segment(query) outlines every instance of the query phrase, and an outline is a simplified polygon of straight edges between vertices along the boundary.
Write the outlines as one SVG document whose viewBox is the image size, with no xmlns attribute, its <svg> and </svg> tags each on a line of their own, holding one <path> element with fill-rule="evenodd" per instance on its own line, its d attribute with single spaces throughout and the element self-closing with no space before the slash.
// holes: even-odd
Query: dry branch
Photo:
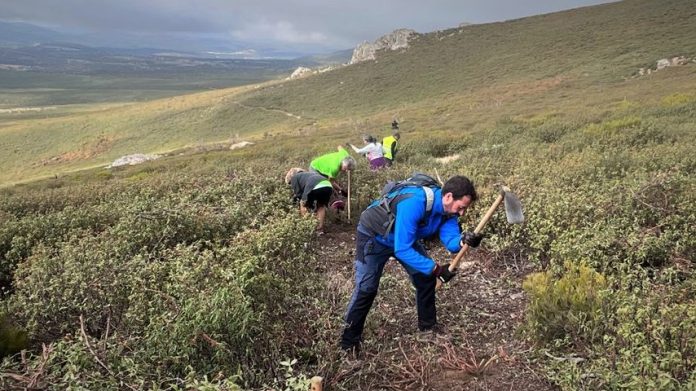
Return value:
<svg viewBox="0 0 696 391">
<path fill-rule="evenodd" d="M 84 342 L 87 348 L 92 355 L 96 362 L 103 368 L 114 378 L 118 380 L 118 377 L 114 373 L 98 356 L 91 346 L 89 342 L 88 337 L 85 330 L 84 323 L 84 319 L 82 314 L 79 318 L 80 324 L 81 335 Z M 133 391 L 137 391 L 137 389 L 126 383 L 122 381 L 119 382 Z"/>
</svg>

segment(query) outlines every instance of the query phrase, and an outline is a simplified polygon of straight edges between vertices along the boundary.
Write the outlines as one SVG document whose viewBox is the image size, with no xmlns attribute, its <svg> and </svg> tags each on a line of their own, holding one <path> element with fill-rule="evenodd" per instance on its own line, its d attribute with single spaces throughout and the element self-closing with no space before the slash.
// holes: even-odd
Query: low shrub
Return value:
<svg viewBox="0 0 696 391">
<path fill-rule="evenodd" d="M 602 336 L 602 327 L 599 323 L 602 308 L 606 300 L 605 293 L 607 286 L 605 277 L 586 265 L 566 262 L 565 269 L 559 277 L 555 278 L 551 272 L 534 273 L 527 277 L 522 286 L 531 299 L 527 312 L 527 318 L 529 329 L 537 339 L 548 342 L 565 339 L 577 346 L 587 345 Z"/>
<path fill-rule="evenodd" d="M 673 292 L 648 292 L 657 287 L 651 286 L 633 293 L 622 291 L 612 291 L 612 300 L 605 312 L 605 334 L 595 344 L 586 350 L 584 360 L 551 360 L 548 365 L 551 378 L 564 390 L 626 389 L 643 391 L 654 390 L 690 390 L 696 388 L 696 307 L 693 302 L 681 303 L 684 294 L 694 296 L 693 286 L 682 293 L 680 288 Z"/>
<path fill-rule="evenodd" d="M 23 349 L 28 348 L 28 336 L 26 331 L 18 327 L 10 321 L 8 316 L 4 312 L 0 312 L 0 359 L 4 358 L 4 357 L 18 353 Z"/>
<path fill-rule="evenodd" d="M 307 244 L 316 224 L 314 219 L 288 215 L 270 221 L 259 229 L 246 230 L 233 237 L 228 246 L 217 246 L 205 240 L 151 252 L 147 247 L 134 247 L 127 236 L 107 232 L 103 235 L 72 238 L 54 250 L 41 245 L 17 270 L 18 284 L 10 302 L 13 313 L 22 324 L 26 324 L 33 340 L 39 342 L 61 341 L 53 354 L 56 361 L 46 369 L 51 384 L 62 384 L 54 379 L 72 375 L 78 366 L 85 373 L 100 371 L 99 366 L 87 362 L 90 353 L 82 346 L 87 334 L 93 345 L 103 345 L 105 361 L 115 376 L 72 379 L 88 389 L 118 389 L 117 380 L 147 388 L 162 384 L 175 385 L 165 378 L 184 379 L 191 370 L 199 376 L 234 378 L 236 382 L 252 386 L 274 381 L 281 356 L 291 355 L 311 338 L 306 335 L 312 331 L 302 327 L 305 297 L 309 288 L 308 271 L 303 267 L 309 255 Z M 292 337 L 287 336 L 287 330 L 297 330 Z"/>
</svg>

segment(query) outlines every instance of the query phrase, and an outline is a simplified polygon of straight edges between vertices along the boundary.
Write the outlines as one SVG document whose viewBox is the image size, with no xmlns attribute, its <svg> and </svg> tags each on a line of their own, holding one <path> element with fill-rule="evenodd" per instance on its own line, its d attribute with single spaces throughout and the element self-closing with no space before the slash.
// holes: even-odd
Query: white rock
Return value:
<svg viewBox="0 0 696 391">
<path fill-rule="evenodd" d="M 309 75 L 312 74 L 312 70 L 309 68 L 300 66 L 291 74 L 290 79 L 294 79 L 304 77 Z"/>
<path fill-rule="evenodd" d="M 129 165 L 135 165 L 143 163 L 151 160 L 155 160 L 161 157 L 160 155 L 150 154 L 134 154 L 130 155 L 126 155 L 121 157 L 117 159 L 108 166 L 106 167 L 109 168 L 122 166 Z"/>
<path fill-rule="evenodd" d="M 229 149 L 232 150 L 233 150 L 245 147 L 246 146 L 255 144 L 252 142 L 247 141 L 243 141 L 241 142 L 240 142 L 230 145 Z"/>
<path fill-rule="evenodd" d="M 684 56 L 676 56 L 678 57 L 673 57 L 671 60 L 671 65 L 673 66 L 677 66 L 686 65 L 689 61 L 689 59 Z"/>
<path fill-rule="evenodd" d="M 671 66 L 671 63 L 669 59 L 661 59 L 657 61 L 657 63 L 656 70 L 660 70 L 665 68 Z"/>
</svg>

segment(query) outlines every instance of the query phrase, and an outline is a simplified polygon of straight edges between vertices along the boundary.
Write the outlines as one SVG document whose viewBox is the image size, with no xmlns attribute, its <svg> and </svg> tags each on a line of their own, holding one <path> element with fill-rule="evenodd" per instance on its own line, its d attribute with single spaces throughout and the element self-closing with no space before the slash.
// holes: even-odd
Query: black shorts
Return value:
<svg viewBox="0 0 696 391">
<path fill-rule="evenodd" d="M 307 200 L 305 206 L 309 209 L 314 210 L 320 206 L 326 207 L 329 203 L 329 201 L 333 193 L 333 187 L 322 187 L 317 189 L 312 190 L 308 195 Z"/>
</svg>

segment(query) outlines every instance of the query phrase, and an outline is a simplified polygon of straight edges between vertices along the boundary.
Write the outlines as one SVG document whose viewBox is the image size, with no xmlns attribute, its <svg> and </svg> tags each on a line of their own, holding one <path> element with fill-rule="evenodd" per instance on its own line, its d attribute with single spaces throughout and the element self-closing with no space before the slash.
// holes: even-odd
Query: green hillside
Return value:
<svg viewBox="0 0 696 391">
<path fill-rule="evenodd" d="M 671 93 L 692 91 L 694 84 L 694 65 L 648 77 L 637 77 L 639 68 L 654 67 L 658 59 L 676 56 L 696 57 L 696 28 L 691 22 L 696 12 L 690 1 L 628 1 L 499 23 L 469 26 L 419 36 L 408 50 L 380 53 L 377 61 L 362 63 L 300 80 L 272 82 L 259 88 L 222 90 L 87 114 L 61 110 L 26 117 L 0 113 L 0 131 L 3 137 L 0 182 L 16 181 L 106 163 L 125 154 L 159 152 L 205 143 L 225 141 L 236 135 L 278 134 L 318 128 L 333 134 L 378 129 L 395 115 L 408 120 L 405 130 L 428 129 L 463 131 L 507 116 L 526 115 L 538 110 L 572 112 L 600 109 L 619 100 L 650 101 Z M 62 159 L 76 154 L 80 158 Z"/>
<path fill-rule="evenodd" d="M 377 60 L 306 78 L 195 94 L 137 104 L 67 107 L 51 112 L 29 112 L 0 116 L 0 181 L 6 183 L 46 175 L 50 177 L 0 188 L 0 355 L 0 389 L 307 390 L 311 376 L 322 375 L 326 390 L 688 390 L 696 388 L 696 153 L 696 46 L 695 5 L 687 1 L 629 1 L 506 22 L 466 27 L 419 36 L 406 51 L 381 53 Z M 377 194 L 386 181 L 405 177 L 416 170 L 448 177 L 459 173 L 474 179 L 480 198 L 460 221 L 463 229 L 472 230 L 498 194 L 497 184 L 507 184 L 522 200 L 526 222 L 510 226 L 499 209 L 485 230 L 483 245 L 464 259 L 475 263 L 437 293 L 438 321 L 447 328 L 443 336 L 417 332 L 413 290 L 407 275 L 394 261 L 388 264 L 365 328 L 363 350 L 357 360 L 340 352 L 337 345 L 352 288 L 356 216 Z M 401 122 L 401 147 L 393 168 L 371 173 L 362 158 L 352 176 L 352 215 L 330 211 L 326 234 L 317 236 L 315 219 L 299 216 L 281 179 L 289 167 L 306 166 L 311 158 L 368 132 L 383 136 L 394 115 Z M 81 169 L 127 153 L 176 151 L 161 159 L 134 167 Z M 677 55 L 692 59 L 640 77 L 638 70 Z M 428 245 L 435 260 L 444 263 L 453 258 L 436 241 Z M 225 148 L 231 141 L 250 138 L 257 144 L 232 151 Z"/>
<path fill-rule="evenodd" d="M 678 0 L 658 2 L 637 0 L 580 9 L 500 23 L 469 26 L 426 34 L 413 41 L 409 50 L 379 53 L 378 61 L 364 63 L 309 79 L 260 90 L 250 95 L 247 102 L 252 105 L 281 108 L 293 112 L 304 112 L 308 115 L 340 117 L 373 114 L 382 110 L 396 109 L 428 99 L 438 101 L 460 98 L 475 100 L 482 92 L 489 90 L 526 88 L 515 84 L 522 82 L 530 83 L 561 77 L 557 90 L 567 86 L 575 89 L 598 85 L 612 87 L 637 74 L 639 68 L 653 66 L 658 59 L 681 55 L 693 58 L 696 53 L 696 28 L 692 22 L 696 12 L 691 2 Z"/>
</svg>

